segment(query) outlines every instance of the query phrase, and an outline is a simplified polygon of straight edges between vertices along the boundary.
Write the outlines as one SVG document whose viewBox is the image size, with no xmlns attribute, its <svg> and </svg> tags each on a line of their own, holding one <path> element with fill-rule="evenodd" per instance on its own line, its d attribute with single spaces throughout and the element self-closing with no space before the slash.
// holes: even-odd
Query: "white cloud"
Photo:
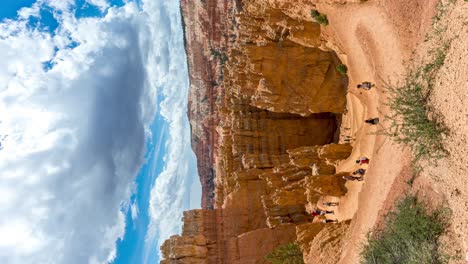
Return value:
<svg viewBox="0 0 468 264">
<path fill-rule="evenodd" d="M 137 218 L 139 213 L 139 209 L 137 204 L 135 201 L 134 205 L 133 203 L 130 209 L 131 209 L 131 215 L 133 221 L 134 219 L 134 222 Z"/>
<path fill-rule="evenodd" d="M 68 12 L 69 11 L 71 7 L 75 6 L 75 0 L 38 0 L 37 2 L 46 4 L 55 9 L 55 10 Z"/>
<path fill-rule="evenodd" d="M 110 7 L 106 0 L 86 0 L 90 3 L 107 12 L 104 18 L 74 18 L 75 4 L 73 0 L 39 0 L 29 8 L 23 8 L 19 13 L 19 21 L 7 20 L 0 24 L 0 139 L 0 263 L 14 264 L 45 263 L 106 263 L 116 256 L 115 241 L 125 235 L 125 213 L 130 209 L 132 218 L 137 217 L 139 210 L 147 209 L 128 205 L 128 200 L 134 188 L 133 181 L 142 163 L 145 150 L 145 140 L 151 133 L 149 126 L 155 113 L 157 91 L 166 98 L 160 105 L 160 112 L 168 122 L 169 141 L 165 145 L 158 143 L 155 155 L 163 155 L 166 163 L 151 192 L 150 211 L 150 231 L 147 235 L 146 254 L 154 253 L 157 244 L 182 228 L 180 220 L 183 211 L 200 204 L 200 184 L 197 175 L 195 157 L 191 149 L 189 126 L 186 114 L 188 87 L 186 63 L 183 45 L 178 1 L 164 1 L 143 0 L 142 10 L 127 1 L 123 8 Z M 59 26 L 52 34 L 27 27 L 29 16 L 39 17 L 40 8 L 46 5 L 52 7 Z"/>
<path fill-rule="evenodd" d="M 151 192 L 150 209 L 151 222 L 149 231 L 147 235 L 147 251 L 158 249 L 160 244 L 171 235 L 181 232 L 181 219 L 183 211 L 195 207 L 200 207 L 201 199 L 201 187 L 198 176 L 195 157 L 191 148 L 190 129 L 186 113 L 187 109 L 188 84 L 185 53 L 183 45 L 182 30 L 178 1 L 155 1 L 147 0 L 143 1 L 144 7 L 153 10 L 160 10 L 156 13 L 151 13 L 149 18 L 150 24 L 161 25 L 160 29 L 152 28 L 152 33 L 155 39 L 167 38 L 168 42 L 155 42 L 152 48 L 154 51 L 152 60 L 157 62 L 152 70 L 158 74 L 153 75 L 152 83 L 160 87 L 165 99 L 160 105 L 160 111 L 169 124 L 169 138 L 166 145 L 167 153 L 164 159 L 167 165 L 157 179 Z"/>
<path fill-rule="evenodd" d="M 21 8 L 18 12 L 18 16 L 23 19 L 26 19 L 30 17 L 30 16 L 35 17 L 39 17 L 40 15 L 40 7 L 39 3 L 35 2 L 31 7 L 25 7 Z"/>
<path fill-rule="evenodd" d="M 108 2 L 105 0 L 86 0 L 87 3 L 94 5 L 99 8 L 101 12 L 103 12 L 110 6 Z"/>
<path fill-rule="evenodd" d="M 149 33 L 147 14 L 138 10 L 135 4 L 128 3 L 124 8 L 109 8 L 105 18 L 75 19 L 70 10 L 74 5 L 73 1 L 55 0 L 44 0 L 20 12 L 19 21 L 7 20 L 0 24 L 0 122 L 0 135 L 2 146 L 0 155 L 0 262 L 9 264 L 52 263 L 82 264 L 87 263 L 106 263 L 116 256 L 115 242 L 125 234 L 125 218 L 122 206 L 129 199 L 134 179 L 142 163 L 145 150 L 145 139 L 149 133 L 148 127 L 154 116 L 155 86 L 148 83 L 149 45 L 154 42 Z M 41 5 L 48 5 L 55 9 L 59 25 L 54 35 L 27 27 L 27 16 L 36 16 Z M 91 1 L 102 8 L 105 1 Z M 49 70 L 46 64 L 53 65 Z"/>
</svg>

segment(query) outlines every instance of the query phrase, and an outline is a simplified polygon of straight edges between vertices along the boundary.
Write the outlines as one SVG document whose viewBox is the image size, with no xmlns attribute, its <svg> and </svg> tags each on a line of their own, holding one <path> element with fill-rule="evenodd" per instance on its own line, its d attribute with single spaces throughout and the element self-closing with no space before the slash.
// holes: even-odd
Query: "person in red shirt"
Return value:
<svg viewBox="0 0 468 264">
<path fill-rule="evenodd" d="M 313 210 L 311 214 L 311 215 L 315 217 L 316 216 L 321 216 L 327 214 L 333 214 L 334 212 L 335 211 L 330 211 L 315 209 L 317 210 Z"/>
<path fill-rule="evenodd" d="M 370 161 L 367 157 L 363 157 L 359 158 L 357 161 L 356 159 L 356 163 L 360 165 L 365 164 L 369 164 L 369 160 Z"/>
</svg>

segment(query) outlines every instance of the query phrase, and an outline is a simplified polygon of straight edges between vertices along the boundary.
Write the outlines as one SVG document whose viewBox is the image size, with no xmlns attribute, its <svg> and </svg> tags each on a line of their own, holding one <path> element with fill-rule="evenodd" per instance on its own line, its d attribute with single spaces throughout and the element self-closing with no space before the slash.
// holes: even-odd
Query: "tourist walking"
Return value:
<svg viewBox="0 0 468 264">
<path fill-rule="evenodd" d="M 362 83 L 357 85 L 357 88 L 360 89 L 369 90 L 376 85 L 374 84 L 373 84 L 370 82 L 365 81 L 367 82 L 362 82 Z"/>
<path fill-rule="evenodd" d="M 364 175 L 366 171 L 365 169 L 360 168 L 358 169 L 351 174 L 355 175 Z"/>
<path fill-rule="evenodd" d="M 373 125 L 377 125 L 379 123 L 379 119 L 378 117 L 376 118 L 372 118 L 365 120 L 365 124 L 366 123 Z"/>
<path fill-rule="evenodd" d="M 362 157 L 357 160 L 356 161 L 357 164 L 361 165 L 365 164 L 369 164 L 369 160 L 370 161 L 367 157 Z"/>
<path fill-rule="evenodd" d="M 354 176 L 348 175 L 350 176 L 345 176 L 341 177 L 345 180 L 350 181 L 361 181 L 365 178 L 362 175 L 358 176 Z"/>
<path fill-rule="evenodd" d="M 315 217 L 316 216 L 321 216 L 327 214 L 332 214 L 335 212 L 333 211 L 321 210 L 317 209 L 315 210 L 313 210 L 311 214 L 311 215 Z"/>
</svg>

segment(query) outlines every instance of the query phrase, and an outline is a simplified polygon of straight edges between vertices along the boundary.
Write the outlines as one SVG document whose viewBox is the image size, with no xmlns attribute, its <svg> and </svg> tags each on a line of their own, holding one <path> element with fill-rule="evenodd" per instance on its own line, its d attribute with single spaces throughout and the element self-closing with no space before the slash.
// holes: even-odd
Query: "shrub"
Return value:
<svg viewBox="0 0 468 264">
<path fill-rule="evenodd" d="M 311 9 L 311 14 L 312 18 L 314 18 L 316 22 L 325 26 L 327 26 L 329 23 L 327 16 L 314 9 L 312 11 Z"/>
<path fill-rule="evenodd" d="M 395 142 L 409 146 L 413 152 L 414 160 L 439 158 L 444 155 L 445 151 L 443 145 L 443 135 L 448 132 L 439 115 L 435 113 L 429 103 L 430 88 L 426 82 L 428 77 L 423 74 L 423 70 L 419 69 L 409 73 L 402 85 L 386 85 L 385 89 L 389 95 L 389 106 L 393 112 L 385 117 L 390 123 L 389 127 L 385 128 L 386 132 Z"/>
<path fill-rule="evenodd" d="M 273 264 L 304 264 L 303 258 L 303 254 L 299 246 L 296 242 L 292 242 L 278 247 L 274 249 L 271 253 L 266 256 L 265 258 Z"/>
<path fill-rule="evenodd" d="M 326 15 L 319 15 L 321 16 L 317 17 L 317 19 L 316 19 L 318 23 L 323 25 L 326 26 L 330 23 L 329 22 L 328 19 Z"/>
<path fill-rule="evenodd" d="M 413 153 L 413 164 L 421 170 L 420 164 L 418 164 L 420 160 L 427 160 L 433 162 L 442 157 L 446 156 L 447 152 L 443 144 L 444 137 L 450 132 L 443 121 L 443 117 L 437 110 L 431 102 L 430 98 L 438 71 L 443 66 L 452 41 L 451 39 L 444 39 L 441 35 L 446 29 L 446 25 L 439 23 L 447 13 L 453 2 L 451 0 L 446 3 L 440 2 L 437 7 L 437 13 L 433 18 L 433 31 L 426 36 L 426 41 L 436 37 L 438 38 L 432 41 L 437 44 L 429 51 L 428 56 L 429 60 L 425 63 L 421 63 L 408 72 L 402 83 L 396 84 L 386 84 L 384 88 L 389 96 L 389 103 L 392 113 L 385 117 L 389 122 L 389 126 L 383 130 L 386 135 L 391 137 L 393 141 L 410 147 Z"/>
<path fill-rule="evenodd" d="M 315 19 L 320 16 L 320 14 L 317 10 L 313 9 L 312 11 L 311 9 L 311 16 Z"/>
<path fill-rule="evenodd" d="M 450 42 L 446 42 L 430 51 L 431 61 L 409 72 L 403 82 L 404 83 L 394 85 L 388 84 L 384 87 L 389 96 L 389 103 L 387 104 L 393 112 L 385 117 L 389 122 L 389 126 L 385 129 L 385 133 L 393 139 L 397 143 L 409 146 L 412 150 L 415 162 L 422 160 L 432 160 L 440 158 L 446 155 L 446 151 L 443 145 L 443 139 L 449 132 L 443 121 L 441 116 L 430 103 L 430 95 L 433 88 L 435 76 L 444 63 L 446 55 L 450 46 Z"/>
<path fill-rule="evenodd" d="M 427 64 L 423 67 L 423 73 L 427 75 L 429 78 L 433 78 L 433 76 L 428 74 L 434 73 L 432 72 L 436 71 L 441 68 L 445 61 L 446 56 L 449 48 L 450 48 L 450 44 L 449 42 L 445 42 L 440 46 L 434 49 L 429 52 L 433 57 L 432 61 Z"/>
<path fill-rule="evenodd" d="M 445 263 L 449 260 L 441 251 L 438 239 L 443 233 L 447 226 L 448 210 L 444 208 L 436 210 L 430 214 L 426 209 L 424 205 L 413 196 L 408 196 L 397 204 L 396 210 L 390 213 L 387 217 L 384 229 L 368 235 L 368 240 L 361 253 L 361 264 L 391 264 L 395 263 L 408 264 L 414 263 L 431 264 L 440 264 Z"/>
<path fill-rule="evenodd" d="M 347 74 L 347 70 L 348 70 L 346 65 L 342 64 L 341 64 L 337 66 L 336 67 L 337 70 L 340 74 L 345 75 Z"/>
<path fill-rule="evenodd" d="M 225 52 L 216 50 L 217 49 L 211 49 L 211 55 L 216 59 L 220 61 L 221 65 L 223 65 L 228 61 L 228 57 Z"/>
</svg>

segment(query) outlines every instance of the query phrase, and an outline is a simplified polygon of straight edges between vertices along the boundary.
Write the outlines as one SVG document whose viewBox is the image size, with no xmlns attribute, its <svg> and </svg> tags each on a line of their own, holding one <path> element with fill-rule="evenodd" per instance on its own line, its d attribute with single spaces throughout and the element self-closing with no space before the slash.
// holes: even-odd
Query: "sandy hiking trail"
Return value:
<svg viewBox="0 0 468 264">
<path fill-rule="evenodd" d="M 317 9 L 328 16 L 331 25 L 323 27 L 324 38 L 334 40 L 328 45 L 336 50 L 341 60 L 348 66 L 349 86 L 347 114 L 343 116 L 341 128 L 340 143 L 344 143 L 345 136 L 352 139 L 353 149 L 352 155 L 338 166 L 337 172 L 351 172 L 360 167 L 366 169 L 365 180 L 361 182 L 347 182 L 348 193 L 339 200 L 340 205 L 335 209 L 335 214 L 326 217 L 341 220 L 352 219 L 339 263 L 346 264 L 359 264 L 359 254 L 368 232 L 374 228 L 384 217 L 395 201 L 405 190 L 405 179 L 409 174 L 411 156 L 409 152 L 377 132 L 386 125 L 384 117 L 389 112 L 386 95 L 382 88 L 387 83 L 397 83 L 402 80 L 406 71 L 412 64 L 411 59 L 424 41 L 426 33 L 432 30 L 432 19 L 437 13 L 437 0 L 417 1 L 382 0 L 357 3 L 336 4 L 331 1 L 318 1 Z M 452 147 L 464 157 L 465 165 L 467 154 L 466 130 L 468 125 L 466 111 L 468 103 L 465 98 L 464 104 L 458 103 L 457 111 L 461 112 L 453 123 L 457 125 L 463 140 L 455 140 L 460 145 Z M 468 97 L 466 84 L 463 80 L 451 80 L 458 82 L 459 88 L 450 93 L 453 98 L 457 92 Z M 374 82 L 377 86 L 369 91 L 357 89 L 356 85 L 364 81 Z M 369 157 L 371 161 L 369 165 L 360 166 L 354 161 L 363 156 Z M 375 126 L 364 123 L 365 119 L 379 117 L 382 122 Z M 467 45 L 460 44 L 464 55 L 457 60 L 467 59 Z M 468 217 L 465 210 L 464 219 L 458 224 L 467 228 Z M 458 69 L 458 77 L 467 75 L 466 65 L 463 69 Z M 466 189 L 468 185 L 466 177 L 457 181 Z M 446 98 L 440 98 L 438 103 L 448 106 Z M 339 201 L 335 197 L 326 197 L 322 200 Z M 466 211 L 468 200 L 456 202 L 462 203 Z M 461 172 L 460 165 L 452 171 Z M 463 1 L 458 1 L 456 5 L 464 5 Z M 450 116 L 450 109 L 446 114 Z M 463 161 L 459 157 L 457 161 Z M 468 239 L 464 239 L 468 245 Z M 438 188 L 434 187 L 436 193 Z"/>
</svg>

